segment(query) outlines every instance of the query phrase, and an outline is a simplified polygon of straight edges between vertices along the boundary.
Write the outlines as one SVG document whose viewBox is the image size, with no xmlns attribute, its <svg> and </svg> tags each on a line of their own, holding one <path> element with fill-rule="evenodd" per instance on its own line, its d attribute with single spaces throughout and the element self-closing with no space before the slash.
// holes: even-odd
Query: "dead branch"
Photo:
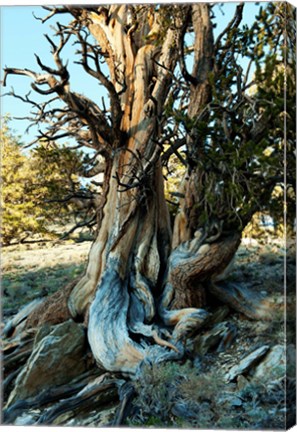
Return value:
<svg viewBox="0 0 297 432">
<path fill-rule="evenodd" d="M 216 52 L 221 45 L 221 41 L 224 36 L 232 29 L 238 28 L 242 20 L 243 13 L 244 3 L 240 3 L 236 8 L 234 16 L 225 28 L 219 35 L 216 40 L 214 46 L 214 51 Z"/>
<path fill-rule="evenodd" d="M 85 33 L 85 37 L 82 36 L 82 32 L 78 30 L 77 36 L 81 45 L 82 60 L 75 63 L 81 64 L 87 73 L 100 81 L 107 90 L 109 94 L 111 101 L 111 110 L 113 123 L 115 128 L 119 128 L 121 120 L 122 114 L 120 100 L 118 95 L 113 84 L 103 73 L 100 66 L 99 59 L 99 55 L 102 55 L 100 49 L 96 46 L 87 42 L 88 33 L 84 32 Z M 89 64 L 88 59 L 91 58 L 95 64 L 96 70 L 92 69 Z M 90 55 L 90 51 L 94 54 Z"/>
<path fill-rule="evenodd" d="M 56 424 L 59 417 L 63 415 L 63 418 L 70 418 L 82 411 L 100 407 L 100 406 L 109 402 L 118 400 L 118 393 L 117 388 L 120 383 L 120 380 L 109 379 L 104 380 L 105 375 L 96 379 L 91 383 L 86 386 L 76 395 L 61 401 L 48 410 L 41 417 L 38 422 L 38 424 Z"/>
<path fill-rule="evenodd" d="M 96 225 L 96 215 L 94 215 L 87 221 L 85 221 L 79 222 L 62 236 L 61 239 L 63 240 L 68 238 L 70 234 L 71 234 L 75 231 L 80 228 L 87 227 L 92 227 Z"/>
</svg>

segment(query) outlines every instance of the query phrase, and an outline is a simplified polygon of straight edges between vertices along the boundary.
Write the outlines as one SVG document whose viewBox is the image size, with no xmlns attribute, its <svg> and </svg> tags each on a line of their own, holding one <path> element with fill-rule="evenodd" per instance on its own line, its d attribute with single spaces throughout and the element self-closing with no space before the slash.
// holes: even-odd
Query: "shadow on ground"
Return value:
<svg viewBox="0 0 297 432">
<path fill-rule="evenodd" d="M 36 298 L 46 296 L 52 294 L 62 287 L 66 285 L 80 274 L 82 273 L 85 267 L 85 263 L 76 264 L 70 263 L 72 264 L 57 264 L 39 269 L 33 270 L 28 270 L 25 268 L 14 268 L 2 276 L 2 309 L 3 319 L 17 312 L 21 306 L 22 306 Z"/>
</svg>

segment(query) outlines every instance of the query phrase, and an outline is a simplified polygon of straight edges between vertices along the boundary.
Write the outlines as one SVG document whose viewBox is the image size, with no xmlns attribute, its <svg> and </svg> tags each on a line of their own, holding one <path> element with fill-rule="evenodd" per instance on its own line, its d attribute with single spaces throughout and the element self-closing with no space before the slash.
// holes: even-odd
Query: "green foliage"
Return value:
<svg viewBox="0 0 297 432">
<path fill-rule="evenodd" d="M 7 120 L 5 120 L 1 130 L 2 154 L 2 224 L 1 233 L 3 245 L 13 242 L 20 242 L 38 235 L 46 236 L 51 238 L 57 235 L 53 228 L 54 224 L 64 225 L 71 220 L 71 209 L 75 207 L 64 199 L 67 194 L 75 192 L 81 188 L 77 173 L 81 163 L 81 155 L 64 147 L 58 147 L 54 144 L 46 145 L 42 142 L 33 150 L 27 154 L 22 151 L 22 145 L 9 128 Z"/>
<path fill-rule="evenodd" d="M 55 195 L 58 199 L 68 194 L 66 193 L 77 191 L 80 187 L 80 182 L 78 177 L 78 173 L 81 166 L 82 154 L 73 151 L 65 146 L 59 146 L 54 143 L 44 143 L 41 141 L 36 148 L 32 151 L 31 155 L 37 165 L 40 167 L 37 180 L 47 188 L 48 194 L 50 199 L 54 199 Z"/>
<path fill-rule="evenodd" d="M 13 136 L 5 122 L 1 130 L 2 154 L 2 201 L 1 205 L 2 209 L 2 240 L 4 244 L 8 244 L 14 239 L 19 241 L 23 240 L 28 236 L 37 233 L 47 233 L 47 222 L 46 217 L 40 204 L 40 198 L 44 196 L 45 190 L 42 186 L 36 189 L 34 182 L 37 175 L 37 171 L 31 159 L 21 153 L 21 147 L 16 137 Z"/>
<path fill-rule="evenodd" d="M 180 125 L 180 129 L 188 131 L 194 141 L 188 154 L 189 163 L 197 172 L 197 198 L 195 204 L 198 225 L 203 226 L 208 220 L 223 220 L 225 230 L 243 229 L 257 211 L 265 212 L 271 215 L 279 224 L 283 223 L 285 187 L 284 182 L 284 156 L 286 157 L 287 205 L 287 223 L 292 225 L 295 213 L 295 167 L 294 144 L 296 109 L 296 88 L 294 36 L 294 9 L 286 3 L 268 3 L 259 9 L 259 13 L 254 22 L 250 24 L 231 28 L 220 41 L 215 52 L 215 66 L 209 77 L 211 88 L 211 102 L 198 113 L 197 118 L 189 118 L 187 112 L 176 110 L 170 100 L 166 108 L 168 113 L 175 122 Z M 247 70 L 243 70 L 243 58 L 255 68 L 254 77 L 246 77 Z M 252 79 L 253 85 L 244 88 Z"/>
<path fill-rule="evenodd" d="M 133 426 L 138 425 L 172 426 L 179 427 L 185 426 L 187 422 L 184 417 L 180 417 L 174 410 L 175 405 L 180 403 L 185 405 L 190 410 L 197 413 L 201 404 L 212 404 L 214 397 L 224 386 L 221 375 L 214 373 L 206 373 L 202 374 L 188 362 L 183 365 L 168 362 L 168 363 L 156 365 L 148 365 L 144 367 L 141 375 L 135 383 L 135 387 L 138 394 L 135 404 L 137 408 L 136 415 L 129 419 L 129 425 Z M 209 412 L 204 413 L 204 420 L 211 420 L 212 416 Z"/>
<path fill-rule="evenodd" d="M 271 374 L 265 377 L 265 383 L 254 380 L 247 380 L 244 387 L 239 388 L 235 385 L 225 382 L 222 374 L 213 370 L 206 372 L 192 366 L 190 362 L 180 365 L 168 362 L 163 364 L 147 366 L 143 369 L 141 376 L 136 380 L 135 385 L 138 395 L 134 403 L 134 412 L 127 421 L 128 426 L 182 427 L 193 428 L 218 429 L 223 428 L 270 429 L 271 427 L 280 428 L 284 425 L 284 414 L 280 408 L 284 405 L 285 399 L 284 385 L 282 379 L 284 370 L 280 370 L 280 375 Z M 273 410 L 274 416 L 273 420 L 270 414 Z"/>
</svg>

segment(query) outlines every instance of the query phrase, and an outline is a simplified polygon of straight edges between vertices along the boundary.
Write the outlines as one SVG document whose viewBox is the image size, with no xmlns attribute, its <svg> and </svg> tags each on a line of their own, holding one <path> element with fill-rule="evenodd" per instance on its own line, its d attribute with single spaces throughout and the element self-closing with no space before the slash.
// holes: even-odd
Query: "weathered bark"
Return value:
<svg viewBox="0 0 297 432">
<path fill-rule="evenodd" d="M 36 408 L 40 408 L 46 406 L 63 399 L 67 399 L 73 396 L 83 389 L 94 377 L 100 373 L 98 370 L 88 372 L 76 378 L 75 382 L 69 384 L 56 387 L 52 387 L 47 389 L 40 392 L 37 396 L 23 400 L 19 400 L 9 407 L 3 410 L 3 418 L 4 424 L 9 424 L 13 423 L 15 419 L 27 410 Z"/>
<path fill-rule="evenodd" d="M 167 286 L 173 287 L 175 298 L 173 306 L 183 309 L 164 313 L 169 303 L 161 304 L 159 311 L 166 324 L 176 326 L 172 339 L 175 344 L 179 342 L 190 332 L 202 325 L 208 315 L 205 311 L 195 308 L 203 303 L 199 300 L 199 290 L 193 291 L 194 281 L 200 283 L 208 279 L 210 274 L 218 274 L 228 265 L 239 243 L 239 237 L 224 246 L 220 243 L 210 246 L 212 253 L 198 253 L 194 231 L 196 220 L 191 213 L 196 196 L 195 171 L 190 174 L 185 200 L 186 234 L 180 238 L 182 255 L 187 248 L 186 256 L 181 257 L 176 250 L 167 267 L 171 240 L 169 216 L 164 197 L 162 173 L 159 161 L 160 149 L 156 143 L 159 131 L 158 119 L 167 95 L 172 71 L 177 60 L 176 49 L 182 36 L 182 26 L 169 27 L 161 46 L 153 42 L 159 29 L 158 14 L 153 14 L 153 19 L 148 26 L 140 24 L 141 32 L 134 39 L 132 30 L 124 33 L 122 24 L 127 18 L 127 9 L 121 5 L 109 8 L 108 20 L 104 9 L 91 14 L 92 23 L 89 27 L 92 33 L 100 42 L 102 50 L 107 54 L 111 77 L 117 90 L 121 92 L 120 77 L 125 76 L 126 89 L 120 100 L 123 113 L 120 128 L 122 133 L 118 149 L 111 159 L 106 159 L 105 186 L 99 216 L 99 232 L 90 253 L 88 267 L 85 275 L 72 292 L 68 304 L 72 316 L 88 314 L 88 337 L 92 351 L 97 362 L 109 370 L 117 370 L 132 373 L 147 355 L 146 350 L 134 341 L 145 336 L 181 354 L 169 341 L 164 341 L 152 326 L 156 313 L 155 301 L 167 274 L 168 280 Z M 195 55 L 194 78 L 191 90 L 190 106 L 195 106 L 189 114 L 194 119 L 209 100 L 208 74 L 212 63 L 212 28 L 210 22 L 208 5 L 200 4 L 192 6 L 193 22 L 195 33 Z M 192 152 L 197 144 L 191 136 L 187 145 Z M 116 58 L 119 65 L 116 69 L 111 58 Z M 223 249 L 220 258 L 215 258 L 219 249 Z M 169 296 L 166 288 L 163 299 Z M 192 241 L 189 249 L 185 241 Z M 182 301 L 177 299 L 180 295 L 184 297 Z"/>
<path fill-rule="evenodd" d="M 99 224 L 98 236 L 91 249 L 86 273 L 71 293 L 68 304 L 72 316 L 88 315 L 88 338 L 95 360 L 109 370 L 134 371 L 145 355 L 145 349 L 131 339 L 130 334 L 134 334 L 135 338 L 146 336 L 158 341 L 159 337 L 152 327 L 153 320 L 156 314 L 155 295 L 162 283 L 170 248 L 171 238 L 170 220 L 164 196 L 161 165 L 159 160 L 161 150 L 155 141 L 158 137 L 158 118 L 169 90 L 168 86 L 176 60 L 174 49 L 180 30 L 169 28 L 161 47 L 153 41 L 159 26 L 156 18 L 158 14 L 152 15 L 153 20 L 146 23 L 139 23 L 140 31 L 133 37 L 133 25 L 128 33 L 123 31 L 123 22 L 127 21 L 127 6 L 112 6 L 109 10 L 109 19 L 105 17 L 103 9 L 98 9 L 98 13 L 91 12 L 90 32 L 100 41 L 101 48 L 107 54 L 111 80 L 118 92 L 122 90 L 124 76 L 126 89 L 120 99 L 122 114 L 120 127 L 121 139 L 112 156 L 106 157 L 105 180 L 101 208 L 98 212 Z"/>
<path fill-rule="evenodd" d="M 168 283 L 172 285 L 174 292 L 174 298 L 171 305 L 172 308 L 180 308 L 190 306 L 198 306 L 203 307 L 206 301 L 203 283 L 208 284 L 211 280 L 215 280 L 229 264 L 235 253 L 240 243 L 240 235 L 236 234 L 214 243 L 203 243 L 199 238 L 195 238 L 189 242 L 185 242 L 173 251 L 170 260 Z"/>
<path fill-rule="evenodd" d="M 131 411 L 132 406 L 132 402 L 137 393 L 132 383 L 130 382 L 125 382 L 121 387 L 119 391 L 120 403 L 120 404 L 115 414 L 115 417 L 111 425 L 115 427 L 124 425 L 125 420 L 129 415 Z"/>
<path fill-rule="evenodd" d="M 103 375 L 85 386 L 85 387 L 74 396 L 61 401 L 52 407 L 40 417 L 38 424 L 60 424 L 80 413 L 86 410 L 88 412 L 95 408 L 99 411 L 101 406 L 103 407 L 108 403 L 112 401 L 118 402 L 118 386 L 122 384 L 123 380 L 109 379 L 104 375 Z"/>
<path fill-rule="evenodd" d="M 68 306 L 68 301 L 70 294 L 74 287 L 81 278 L 81 275 L 72 281 L 64 287 L 56 292 L 45 299 L 39 304 L 37 306 L 28 317 L 25 324 L 25 329 L 30 329 L 39 328 L 43 324 L 47 323 L 52 325 L 61 323 L 66 321 L 71 317 Z"/>
<path fill-rule="evenodd" d="M 41 305 L 28 319 L 27 326 L 34 327 L 45 321 L 56 324 L 67 320 L 70 314 L 75 320 L 83 320 L 87 328 L 89 344 L 96 362 L 106 370 L 135 374 L 143 361 L 150 357 L 157 361 L 183 356 L 183 341 L 208 322 L 210 314 L 203 309 L 207 292 L 228 266 L 240 244 L 240 230 L 224 230 L 223 221 L 210 218 L 203 226 L 199 206 L 207 178 L 200 162 L 205 150 L 205 144 L 199 135 L 198 125 L 211 98 L 210 74 L 213 70 L 214 46 L 209 4 L 197 4 L 173 7 L 169 21 L 162 18 L 163 8 L 131 8 L 123 4 L 87 9 L 78 8 L 68 9 L 79 25 L 71 27 L 81 44 L 82 67 L 105 87 L 110 99 L 109 119 L 95 103 L 71 91 L 68 81 L 69 75 L 59 56 L 66 39 L 62 34 L 59 48 L 52 44 L 58 72 L 39 63 L 47 73 L 42 75 L 28 70 L 6 69 L 6 75 L 11 73 L 29 76 L 35 80 L 35 86 L 48 84 L 48 94 L 56 93 L 81 125 L 89 128 L 87 143 L 104 158 L 104 178 L 100 200 L 96 204 L 98 231 L 90 252 L 86 272 L 78 282 L 55 295 Z M 186 70 L 185 61 L 181 61 L 181 71 L 190 88 L 188 114 L 191 126 L 186 129 L 187 162 L 188 168 L 184 181 L 179 213 L 176 218 L 172 237 L 169 214 L 164 195 L 162 169 L 160 157 L 163 148 L 158 143 L 162 130 L 162 110 L 168 96 L 174 70 L 183 45 L 185 32 L 189 25 L 194 29 L 194 64 L 191 76 Z M 62 404 L 55 412 L 44 418 L 52 422 L 59 415 L 73 409 Z M 98 47 L 92 47 L 80 30 L 86 26 L 98 43 Z M 100 68 L 99 55 L 105 57 L 110 76 L 105 76 Z M 80 404 L 79 399 L 73 399 L 74 412 Z M 82 138 L 78 131 L 76 137 Z"/>
</svg>

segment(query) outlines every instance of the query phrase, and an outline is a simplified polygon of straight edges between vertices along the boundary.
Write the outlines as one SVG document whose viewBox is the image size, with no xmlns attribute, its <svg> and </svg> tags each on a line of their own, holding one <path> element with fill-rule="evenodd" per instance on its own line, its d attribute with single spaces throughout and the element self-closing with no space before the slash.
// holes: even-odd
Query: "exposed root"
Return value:
<svg viewBox="0 0 297 432">
<path fill-rule="evenodd" d="M 251 319 L 258 320 L 272 320 L 272 312 L 268 305 L 265 303 L 265 299 L 262 298 L 258 295 L 250 290 L 238 284 L 233 283 L 225 281 L 227 282 L 216 283 L 210 284 L 209 288 L 211 293 L 224 303 L 228 305 L 237 311 L 243 314 L 247 317 Z"/>
<path fill-rule="evenodd" d="M 39 309 L 44 302 L 44 300 L 42 299 L 36 299 L 31 302 L 23 307 L 13 318 L 8 321 L 3 330 L 3 336 L 6 337 L 10 337 L 18 333 L 18 330 L 24 326 L 24 323 L 27 318 L 38 309 L 39 311 Z M 15 330 L 18 329 L 17 331 Z"/>
<path fill-rule="evenodd" d="M 25 411 L 29 409 L 40 408 L 51 403 L 56 402 L 62 399 L 66 399 L 76 394 L 85 387 L 88 382 L 98 374 L 98 371 L 93 371 L 83 375 L 79 377 L 72 383 L 56 387 L 50 388 L 41 392 L 37 396 L 24 400 L 18 400 L 12 405 L 8 408 L 3 410 L 3 419 L 5 424 L 11 423 L 19 416 Z"/>
<path fill-rule="evenodd" d="M 59 324 L 66 321 L 71 318 L 68 306 L 68 301 L 70 294 L 72 290 L 82 276 L 79 276 L 74 280 L 63 288 L 59 290 L 50 296 L 31 313 L 28 318 L 26 324 L 26 328 L 35 328 L 40 326 L 45 323 L 54 324 Z"/>
<path fill-rule="evenodd" d="M 158 336 L 157 331 L 153 331 L 152 334 L 152 336 L 154 340 L 158 345 L 170 348 L 171 349 L 178 353 L 180 353 L 176 346 L 175 346 L 169 342 L 163 339 Z"/>
<path fill-rule="evenodd" d="M 116 412 L 115 417 L 112 423 L 112 426 L 119 426 L 123 425 L 125 420 L 129 415 L 131 411 L 131 405 L 134 398 L 136 394 L 135 388 L 131 382 L 126 382 L 120 387 L 119 391 L 119 395 L 121 403 L 120 404 Z"/>
<path fill-rule="evenodd" d="M 91 382 L 80 391 L 75 396 L 62 400 L 52 407 L 47 410 L 41 417 L 38 422 L 38 424 L 53 424 L 55 425 L 64 423 L 78 414 L 84 411 L 88 412 L 95 408 L 96 410 L 100 410 L 100 406 L 103 406 L 107 403 L 113 401 L 118 401 L 118 387 L 123 384 L 123 380 L 119 380 L 108 378 L 108 373 Z"/>
</svg>

